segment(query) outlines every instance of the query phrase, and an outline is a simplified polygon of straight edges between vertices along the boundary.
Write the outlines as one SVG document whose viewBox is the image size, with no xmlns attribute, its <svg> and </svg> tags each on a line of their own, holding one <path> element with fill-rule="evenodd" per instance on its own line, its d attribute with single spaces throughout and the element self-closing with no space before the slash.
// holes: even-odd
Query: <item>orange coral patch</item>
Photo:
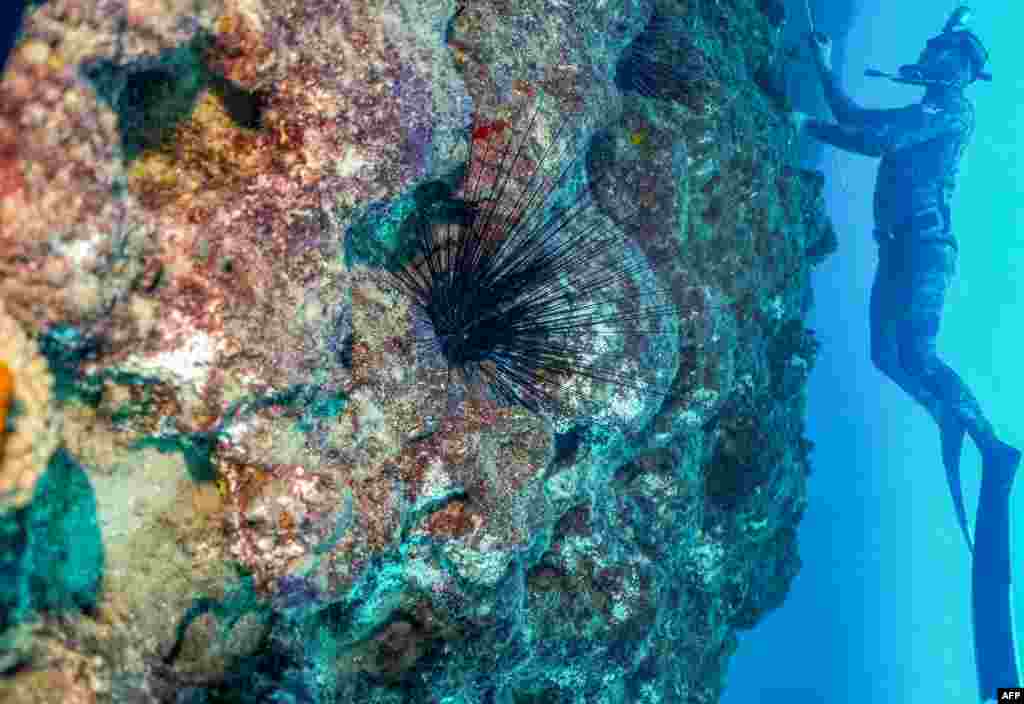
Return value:
<svg viewBox="0 0 1024 704">
<path fill-rule="evenodd" d="M 13 398 L 13 374 L 6 364 L 0 361 L 0 454 L 2 454 L 4 434 L 7 414 Z"/>
</svg>

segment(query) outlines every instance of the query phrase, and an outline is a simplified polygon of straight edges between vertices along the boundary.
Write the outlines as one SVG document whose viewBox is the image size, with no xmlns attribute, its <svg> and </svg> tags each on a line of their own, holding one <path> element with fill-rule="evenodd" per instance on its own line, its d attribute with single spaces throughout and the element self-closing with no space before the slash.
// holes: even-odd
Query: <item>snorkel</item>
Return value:
<svg viewBox="0 0 1024 704">
<path fill-rule="evenodd" d="M 941 33 L 928 41 L 928 45 L 940 45 L 954 46 L 968 56 L 974 67 L 974 75 L 970 82 L 977 80 L 992 81 L 992 74 L 983 70 L 989 54 L 977 37 L 965 26 L 972 14 L 968 6 L 959 6 L 950 16 L 945 24 Z M 933 86 L 949 87 L 955 81 L 927 76 L 927 67 L 916 63 L 900 66 L 896 74 L 888 73 L 872 68 L 865 69 L 865 76 L 887 78 L 898 83 L 928 87 Z"/>
</svg>

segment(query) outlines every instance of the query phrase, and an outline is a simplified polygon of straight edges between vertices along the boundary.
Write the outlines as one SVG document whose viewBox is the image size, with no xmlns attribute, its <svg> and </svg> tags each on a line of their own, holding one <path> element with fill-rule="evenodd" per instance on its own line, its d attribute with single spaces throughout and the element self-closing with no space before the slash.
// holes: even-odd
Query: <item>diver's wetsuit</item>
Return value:
<svg viewBox="0 0 1024 704">
<path fill-rule="evenodd" d="M 956 271 L 958 244 L 950 229 L 949 204 L 960 160 L 974 128 L 974 108 L 959 89 L 934 90 L 920 103 L 896 109 L 864 110 L 846 96 L 831 71 L 822 71 L 825 94 L 839 125 L 807 119 L 807 132 L 820 140 L 849 151 L 882 157 L 873 199 L 879 259 L 870 302 L 871 354 L 875 365 L 930 412 L 939 427 L 945 468 L 960 528 L 972 554 L 972 601 L 976 667 L 982 700 L 995 699 L 997 687 L 1020 686 L 1012 624 L 1009 489 L 1020 453 L 997 440 L 977 401 L 962 379 L 936 354 L 936 342 L 946 290 Z M 983 453 L 983 469 L 975 531 L 976 542 L 972 545 L 961 488 L 959 464 L 965 430 Z"/>
<path fill-rule="evenodd" d="M 847 97 L 832 71 L 822 71 L 823 91 L 839 124 L 808 119 L 807 132 L 818 139 L 845 150 L 881 158 L 874 197 L 875 237 L 879 247 L 879 262 L 870 298 L 871 356 L 876 366 L 929 411 L 943 431 L 943 454 L 959 453 L 963 435 L 951 429 L 958 425 L 966 430 L 984 454 L 995 441 L 993 430 L 972 393 L 957 373 L 937 356 L 936 343 L 946 291 L 957 267 L 958 243 L 951 230 L 949 205 L 961 159 L 974 128 L 974 109 L 961 90 L 949 90 L 919 103 L 896 109 L 864 109 Z"/>
</svg>

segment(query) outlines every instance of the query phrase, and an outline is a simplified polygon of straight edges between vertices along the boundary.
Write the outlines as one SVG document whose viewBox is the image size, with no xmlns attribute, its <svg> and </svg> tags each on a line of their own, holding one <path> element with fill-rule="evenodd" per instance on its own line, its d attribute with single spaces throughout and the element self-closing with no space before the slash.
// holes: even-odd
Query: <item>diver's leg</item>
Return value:
<svg viewBox="0 0 1024 704">
<path fill-rule="evenodd" d="M 946 291 L 956 269 L 956 250 L 946 243 L 918 243 L 908 258 L 907 267 L 909 290 L 905 331 L 900 349 L 901 367 L 938 400 L 939 406 L 936 410 L 940 423 L 949 422 L 950 415 L 963 425 L 982 455 L 986 472 L 990 477 L 990 484 L 1008 489 L 1020 458 L 1016 449 L 999 440 L 976 398 L 961 377 L 937 356 L 936 343 Z"/>
<path fill-rule="evenodd" d="M 960 523 L 969 547 L 971 542 L 966 530 L 966 522 L 959 486 L 959 465 L 965 432 L 965 428 L 951 409 L 942 405 L 936 395 L 923 384 L 920 377 L 908 373 L 904 366 L 901 353 L 907 326 L 907 311 L 914 293 L 910 262 L 905 249 L 895 243 L 880 242 L 879 247 L 879 261 L 872 288 L 870 304 L 871 356 L 874 365 L 928 412 L 939 428 L 943 460 Z"/>
<path fill-rule="evenodd" d="M 935 395 L 922 385 L 920 379 L 908 373 L 904 367 L 901 355 L 902 342 L 906 335 L 907 309 L 911 295 L 910 285 L 911 279 L 907 274 L 906 259 L 902 250 L 896 244 L 879 243 L 879 260 L 872 287 L 870 301 L 870 335 L 871 359 L 876 368 L 884 374 L 921 405 L 939 423 L 938 400 Z"/>
<path fill-rule="evenodd" d="M 957 522 L 969 551 L 973 550 L 961 482 L 960 467 L 965 428 L 949 406 L 941 404 L 937 396 L 925 387 L 920 376 L 911 374 L 904 366 L 901 351 L 908 326 L 908 311 L 915 293 L 912 252 L 900 243 L 881 241 L 879 245 L 879 262 L 871 294 L 871 337 L 872 359 L 876 366 L 927 411 L 936 423 L 939 430 L 943 464 Z"/>
<path fill-rule="evenodd" d="M 986 417 L 975 397 L 961 377 L 932 351 L 924 352 L 918 350 L 910 354 L 914 357 L 925 357 L 925 372 L 922 377 L 924 384 L 939 398 L 941 403 L 948 405 L 949 410 L 963 426 L 981 453 L 985 470 L 991 481 L 1009 491 L 1020 456 L 1016 449 L 998 439 L 990 422 Z M 907 344 L 908 349 L 921 344 L 917 341 Z"/>
</svg>

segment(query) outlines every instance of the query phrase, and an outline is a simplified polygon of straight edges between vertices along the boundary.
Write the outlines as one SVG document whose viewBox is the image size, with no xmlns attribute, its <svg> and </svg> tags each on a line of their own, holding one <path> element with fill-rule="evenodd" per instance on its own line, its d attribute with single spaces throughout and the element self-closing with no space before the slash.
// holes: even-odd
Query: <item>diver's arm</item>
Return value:
<svg viewBox="0 0 1024 704">
<path fill-rule="evenodd" d="M 822 121 L 813 118 L 808 120 L 805 126 L 806 132 L 818 140 L 844 150 L 868 156 L 881 156 L 883 152 L 883 144 L 877 131 L 868 129 L 863 127 Z"/>
<path fill-rule="evenodd" d="M 879 156 L 957 132 L 966 132 L 969 128 L 967 116 L 960 112 L 934 109 L 920 103 L 903 108 L 866 111 L 874 113 L 868 122 L 856 125 L 831 123 L 811 118 L 807 120 L 805 126 L 806 132 L 819 140 L 845 150 L 869 156 Z"/>
<path fill-rule="evenodd" d="M 830 66 L 818 66 L 825 98 L 833 114 L 838 122 L 842 124 L 863 124 L 870 121 L 876 121 L 881 111 L 868 109 L 857 104 L 844 90 L 837 76 Z"/>
<path fill-rule="evenodd" d="M 824 33 L 812 32 L 808 37 L 814 56 L 814 62 L 817 68 L 826 100 L 837 121 L 842 124 L 863 124 L 867 122 L 877 120 L 881 111 L 863 108 L 855 102 L 850 97 L 843 89 L 838 77 L 833 68 L 831 56 L 832 52 L 832 40 Z"/>
</svg>

